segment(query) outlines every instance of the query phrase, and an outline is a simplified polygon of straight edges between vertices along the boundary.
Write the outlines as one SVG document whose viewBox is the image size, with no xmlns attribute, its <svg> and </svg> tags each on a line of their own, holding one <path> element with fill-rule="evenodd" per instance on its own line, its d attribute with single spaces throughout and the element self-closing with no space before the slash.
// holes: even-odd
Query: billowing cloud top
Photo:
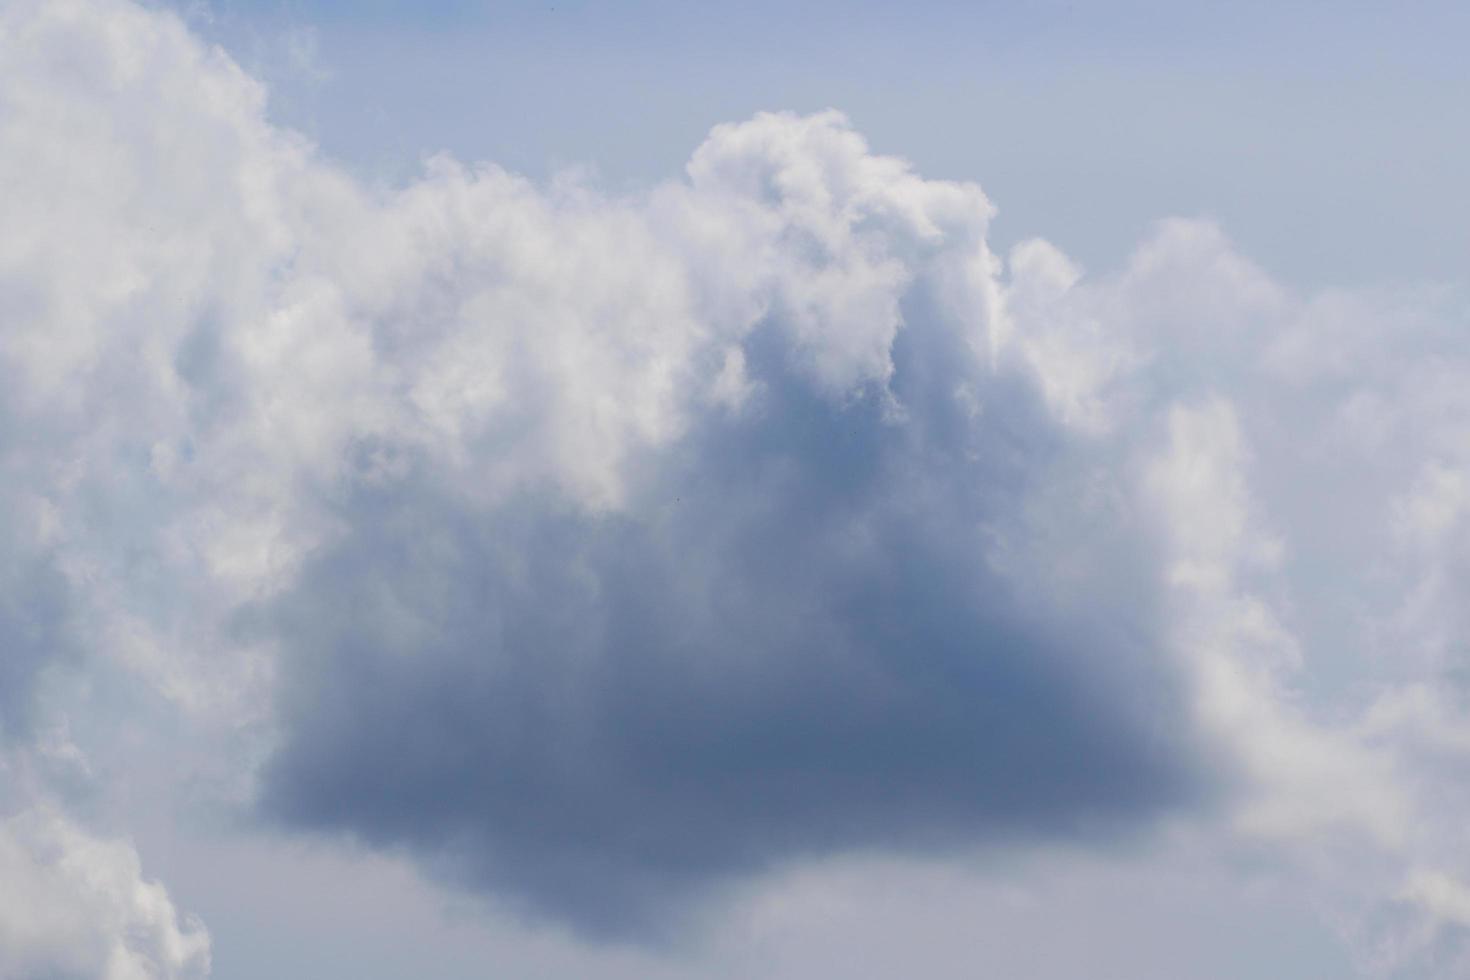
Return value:
<svg viewBox="0 0 1470 980">
<path fill-rule="evenodd" d="M 83 784 L 127 776 L 99 719 L 163 713 L 214 747 L 216 791 L 267 824 L 352 837 L 410 855 L 434 875 L 600 936 L 668 936 L 695 900 L 792 862 L 852 851 L 934 856 L 1060 841 L 1101 849 L 1183 825 L 1232 845 L 1273 846 L 1365 921 L 1406 921 L 1390 965 L 1407 963 L 1470 922 L 1452 819 L 1470 735 L 1460 697 L 1465 516 L 1470 509 L 1470 399 L 1459 297 L 1441 292 L 1291 294 L 1235 252 L 1210 224 L 1165 222 L 1119 273 L 1089 279 L 1046 242 L 1024 243 L 1003 262 L 985 244 L 991 205 L 976 185 L 921 179 L 903 160 L 874 154 L 840 114 L 767 114 L 712 130 L 679 179 L 617 197 L 570 176 L 545 184 L 439 157 L 404 188 L 366 187 L 266 120 L 262 88 L 171 17 L 110 0 L 16 1 L 0 12 L 0 542 L 0 723 L 7 778 L 0 861 L 58 909 L 53 918 L 0 897 L 0 941 L 34 972 L 176 977 L 208 971 L 208 938 L 142 877 L 128 845 L 92 837 L 61 812 Z"/>
</svg>

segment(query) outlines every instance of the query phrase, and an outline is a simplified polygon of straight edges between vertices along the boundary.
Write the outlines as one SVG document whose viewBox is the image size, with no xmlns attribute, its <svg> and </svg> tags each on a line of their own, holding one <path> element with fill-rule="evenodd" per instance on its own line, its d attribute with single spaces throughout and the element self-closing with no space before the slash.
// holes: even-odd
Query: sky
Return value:
<svg viewBox="0 0 1470 980">
<path fill-rule="evenodd" d="M 1470 861 L 1462 822 L 1470 776 L 1470 394 L 1466 102 L 1462 5 L 1094 3 L 769 4 L 0 0 L 0 645 L 0 978 L 879 978 L 1463 977 L 1470 966 Z"/>
<path fill-rule="evenodd" d="M 712 125 L 771 109 L 811 112 L 839 107 L 880 151 L 910 159 L 925 176 L 978 181 L 1000 209 L 993 235 L 1003 245 L 1045 235 L 1089 268 L 1110 269 L 1163 216 L 1204 217 L 1221 223 L 1243 250 L 1278 274 L 1318 288 L 1359 281 L 1456 281 L 1470 243 L 1470 214 L 1456 188 L 1470 161 L 1470 142 L 1452 120 L 1470 95 L 1461 41 L 1470 24 L 1464 5 L 1448 2 L 1168 2 L 1164 0 L 1033 0 L 974 3 L 586 3 L 336 3 L 313 0 L 217 0 L 191 21 L 271 82 L 274 118 L 301 129 L 361 173 L 396 182 L 413 174 L 424 153 L 442 150 L 542 178 L 559 167 L 592 167 L 607 186 L 647 185 L 675 173 Z"/>
</svg>

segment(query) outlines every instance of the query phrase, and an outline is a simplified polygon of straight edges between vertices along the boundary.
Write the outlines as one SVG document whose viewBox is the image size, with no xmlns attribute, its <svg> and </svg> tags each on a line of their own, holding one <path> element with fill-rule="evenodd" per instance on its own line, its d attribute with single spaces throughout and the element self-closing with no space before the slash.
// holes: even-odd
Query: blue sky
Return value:
<svg viewBox="0 0 1470 980">
<path fill-rule="evenodd" d="M 849 114 L 880 150 L 908 157 L 927 175 L 979 180 L 1001 208 L 995 234 L 1006 242 L 1044 234 L 1099 269 L 1116 261 L 1153 221 L 1164 215 L 1213 216 L 1251 254 L 1281 274 L 1318 286 L 1360 279 L 1455 279 L 1469 245 L 1470 215 L 1456 187 L 1470 160 L 1470 144 L 1449 120 L 1470 95 L 1459 39 L 1470 26 L 1463 5 L 1448 3 L 1190 3 L 762 4 L 239 3 L 215 5 L 209 30 L 273 80 L 279 114 L 366 171 L 396 180 L 414 171 L 423 152 L 442 149 L 539 175 L 561 166 L 594 166 L 612 182 L 653 182 L 678 169 L 689 147 L 717 120 L 740 118 L 772 106 L 810 112 L 834 106 Z M 290 44 L 308 43 L 314 71 L 292 68 Z"/>
<path fill-rule="evenodd" d="M 1470 754 L 1470 365 L 1464 44 L 1470 13 L 1455 4 L 448 4 L 11 0 L 0 8 L 0 417 L 0 978 L 680 978 L 1463 977 L 1470 968 L 1470 859 L 1462 843 Z"/>
</svg>

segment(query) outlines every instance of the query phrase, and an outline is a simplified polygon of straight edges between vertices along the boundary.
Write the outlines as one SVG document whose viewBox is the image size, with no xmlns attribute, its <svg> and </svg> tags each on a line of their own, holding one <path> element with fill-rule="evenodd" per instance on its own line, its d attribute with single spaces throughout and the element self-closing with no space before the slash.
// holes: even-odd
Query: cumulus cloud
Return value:
<svg viewBox="0 0 1470 980">
<path fill-rule="evenodd" d="M 919 848 L 1100 830 L 1118 819 L 1136 819 L 1188 794 L 1185 739 L 1161 738 L 1183 720 L 1145 611 L 1122 609 L 1106 631 L 1089 629 L 1106 614 L 1028 594 L 984 559 L 996 535 L 1017 533 L 1036 475 L 1061 439 L 1024 388 L 960 389 L 979 380 L 972 351 L 911 321 L 883 386 L 833 402 L 791 365 L 803 363 L 773 325 L 746 341 L 748 378 L 758 391 L 734 418 L 718 406 L 635 473 L 638 486 L 615 512 L 586 512 L 544 495 L 518 495 L 487 508 L 456 494 L 452 475 L 415 456 L 402 476 L 359 488 L 335 511 L 344 533 L 265 614 L 284 646 L 286 742 L 267 772 L 267 805 L 284 817 L 422 848 L 484 884 L 512 889 L 589 927 L 619 927 L 671 911 L 692 885 L 799 855 L 859 846 Z"/>
<path fill-rule="evenodd" d="M 594 929 L 642 928 L 681 906 L 689 891 L 796 856 L 858 846 L 919 849 L 1011 838 L 1098 832 L 1190 795 L 1182 720 L 1150 606 L 1147 557 L 1129 540 L 1070 540 L 1075 560 L 1115 566 L 1110 589 L 1052 593 L 1053 572 L 1032 545 L 1037 525 L 1096 520 L 1108 505 L 1076 503 L 1070 491 L 1100 470 L 1070 457 L 1078 436 L 1052 417 L 1027 374 L 996 362 L 997 268 L 982 239 L 991 208 L 976 187 L 921 181 L 897 160 L 873 156 L 840 115 L 772 116 L 716 129 L 692 158 L 687 181 L 660 186 L 642 201 L 606 200 L 583 188 L 547 194 L 501 174 L 437 163 L 428 179 L 360 220 L 433 230 L 408 263 L 380 269 L 398 291 L 345 324 L 395 377 L 371 401 L 391 422 L 342 437 L 343 468 L 316 518 L 335 529 L 288 586 L 244 613 L 244 634 L 281 646 L 283 743 L 266 771 L 266 808 L 284 818 L 421 850 L 434 864 Z"/>
<path fill-rule="evenodd" d="M 900 159 L 874 153 L 841 114 L 768 114 L 713 129 L 680 176 L 636 194 L 610 195 L 571 175 L 543 184 L 439 156 L 403 188 L 366 187 L 269 122 L 262 87 L 169 16 L 116 0 L 17 0 L 0 14 L 0 217 L 0 309 L 0 543 L 0 726 L 12 746 L 86 702 L 89 676 L 127 677 L 196 731 L 217 743 L 267 819 L 408 852 L 434 873 L 601 934 L 659 932 L 696 898 L 770 868 L 841 851 L 935 854 L 1060 839 L 1101 847 L 1172 820 L 1285 855 L 1336 893 L 1455 928 L 1466 903 L 1452 820 L 1467 744 L 1462 685 L 1470 416 L 1462 296 L 1430 291 L 1294 293 L 1240 255 L 1210 223 L 1166 221 L 1118 271 L 1092 276 L 1042 240 L 997 257 L 985 240 L 993 208 L 977 185 L 924 179 Z M 37 795 L 0 848 L 53 899 L 55 935 L 92 923 L 78 956 L 129 957 L 107 937 L 145 935 L 159 976 L 206 969 L 202 933 L 182 925 L 125 847 L 94 842 Z M 100 872 L 53 855 L 93 854 Z"/>
<path fill-rule="evenodd" d="M 19 978 L 102 978 L 106 980 L 183 980 L 208 976 L 210 963 L 209 936 L 200 924 L 177 914 L 162 884 L 142 878 L 137 853 L 126 842 L 93 837 L 51 806 L 39 805 L 0 818 L 0 968 L 0 975 Z"/>
<path fill-rule="evenodd" d="M 1326 900 L 1367 970 L 1449 976 L 1461 961 L 1450 909 L 1465 867 L 1439 819 L 1461 780 L 1448 775 L 1464 762 L 1455 742 L 1463 703 L 1455 638 L 1463 636 L 1454 599 L 1466 583 L 1458 568 L 1455 462 L 1464 451 L 1466 355 L 1449 333 L 1464 316 L 1463 296 L 1443 290 L 1295 296 L 1243 260 L 1209 225 L 1167 222 L 1120 273 L 1092 280 L 1072 274 L 1042 245 L 1023 246 L 1016 258 L 1046 272 L 1050 295 L 1012 308 L 1038 336 L 1027 356 L 1042 372 L 1055 339 L 1108 325 L 1122 369 L 1096 370 L 1082 390 L 1092 405 L 1094 425 L 1143 459 L 1138 491 L 1155 506 L 1169 646 L 1189 676 L 1195 726 L 1214 735 L 1235 785 L 1218 813 L 1238 841 L 1269 842 L 1307 878 L 1330 881 Z"/>
</svg>

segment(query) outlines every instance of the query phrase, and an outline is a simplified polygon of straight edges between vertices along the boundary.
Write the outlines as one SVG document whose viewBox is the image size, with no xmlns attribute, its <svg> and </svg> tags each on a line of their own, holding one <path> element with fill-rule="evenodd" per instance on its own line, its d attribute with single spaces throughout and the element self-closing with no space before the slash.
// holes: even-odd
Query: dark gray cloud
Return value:
<svg viewBox="0 0 1470 980">
<path fill-rule="evenodd" d="M 853 849 L 933 850 L 1009 839 L 1099 834 L 1127 826 L 1188 793 L 1182 746 L 1158 735 L 1182 730 L 1171 676 L 1156 660 L 1147 606 L 1105 612 L 1110 629 L 1095 629 L 1084 612 L 1061 613 L 992 567 L 995 528 L 1014 524 L 1039 479 L 1071 448 L 1026 382 L 980 369 L 964 338 L 923 309 L 912 308 L 893 350 L 894 377 L 839 401 L 820 394 L 799 370 L 783 330 L 757 329 L 744 348 L 757 393 L 739 414 L 710 410 L 677 445 L 643 461 L 629 507 L 603 516 L 529 494 L 492 510 L 476 507 L 426 464 L 397 482 L 359 481 L 339 508 L 350 534 L 311 566 L 287 599 L 263 613 L 288 648 L 281 711 L 286 740 L 266 772 L 264 807 L 298 827 L 349 832 L 377 845 L 404 847 L 442 873 L 597 933 L 650 935 L 712 886 L 790 859 Z M 1145 554 L 1119 555 L 1118 579 L 1147 575 Z"/>
</svg>

